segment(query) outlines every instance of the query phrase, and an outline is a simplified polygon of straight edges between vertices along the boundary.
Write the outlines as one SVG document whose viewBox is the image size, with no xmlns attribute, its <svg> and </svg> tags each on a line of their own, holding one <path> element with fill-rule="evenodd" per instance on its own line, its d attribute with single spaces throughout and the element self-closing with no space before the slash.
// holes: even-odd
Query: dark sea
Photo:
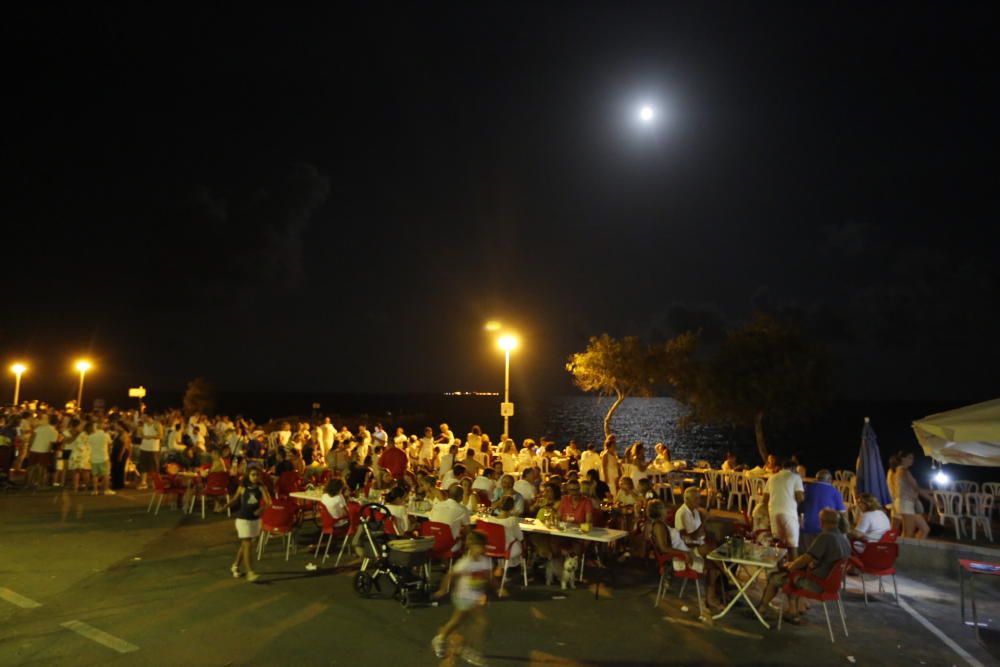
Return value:
<svg viewBox="0 0 1000 667">
<path fill-rule="evenodd" d="M 455 433 L 463 435 L 476 423 L 496 441 L 502 430 L 498 396 L 448 396 L 440 394 L 381 394 L 265 393 L 222 392 L 217 396 L 216 411 L 232 416 L 242 414 L 260 423 L 276 419 L 330 415 L 338 426 L 346 422 L 353 431 L 359 423 L 380 423 L 391 433 L 395 426 L 403 426 L 408 433 L 422 431 L 423 427 L 448 423 Z M 765 423 L 770 450 L 778 456 L 795 454 L 811 473 L 820 468 L 854 469 L 860 445 L 860 437 L 864 416 L 869 416 L 876 431 L 884 461 L 897 450 L 920 451 L 910 423 L 927 415 L 960 407 L 963 403 L 842 401 L 833 403 L 823 415 L 802 424 L 785 425 Z M 678 424 L 688 409 L 670 397 L 628 398 L 616 412 L 612 425 L 622 448 L 638 440 L 646 444 L 649 452 L 655 442 L 667 442 L 675 459 L 706 460 L 719 466 L 727 450 L 736 451 L 739 461 L 754 465 L 760 462 L 752 431 L 721 425 L 694 425 L 684 429 Z M 591 441 L 600 448 L 603 438 L 602 420 L 613 399 L 588 396 L 557 396 L 516 402 L 516 414 L 511 419 L 511 431 L 516 440 L 549 436 L 562 446 L 573 437 L 582 447 Z M 953 478 L 986 481 L 1000 478 L 992 469 L 948 465 L 946 470 Z M 157 410 L 180 405 L 180 395 L 149 396 L 150 409 Z M 913 471 L 923 485 L 927 486 L 931 468 L 929 459 L 918 455 Z"/>
</svg>

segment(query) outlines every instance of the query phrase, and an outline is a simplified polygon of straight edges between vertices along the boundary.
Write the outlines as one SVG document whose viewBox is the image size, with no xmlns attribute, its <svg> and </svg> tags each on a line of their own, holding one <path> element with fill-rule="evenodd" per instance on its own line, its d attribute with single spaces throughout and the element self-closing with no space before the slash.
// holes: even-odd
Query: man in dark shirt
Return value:
<svg viewBox="0 0 1000 667">
<path fill-rule="evenodd" d="M 850 545 L 845 535 L 838 528 L 840 516 L 836 510 L 825 509 L 818 513 L 822 530 L 805 553 L 789 563 L 779 565 L 778 570 L 770 575 L 758 609 L 762 615 L 771 601 L 780 589 L 789 579 L 789 571 L 807 570 L 818 579 L 825 579 L 837 562 L 849 557 L 851 552 Z M 793 623 L 801 623 L 802 599 L 796 596 L 790 598 L 787 620 Z M 797 578 L 794 584 L 797 588 L 819 593 L 823 588 L 813 580 L 805 578 Z"/>
</svg>

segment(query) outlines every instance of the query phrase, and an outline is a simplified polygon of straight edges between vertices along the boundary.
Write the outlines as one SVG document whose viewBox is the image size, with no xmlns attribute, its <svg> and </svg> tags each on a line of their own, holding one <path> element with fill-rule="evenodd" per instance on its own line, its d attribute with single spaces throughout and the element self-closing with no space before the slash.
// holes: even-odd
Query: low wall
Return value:
<svg viewBox="0 0 1000 667">
<path fill-rule="evenodd" d="M 899 538 L 900 547 L 897 568 L 901 573 L 917 575 L 921 572 L 931 572 L 957 579 L 958 559 L 966 559 L 1000 563 L 1000 547 L 990 547 L 964 544 L 931 539 L 921 540 L 906 538 Z"/>
</svg>

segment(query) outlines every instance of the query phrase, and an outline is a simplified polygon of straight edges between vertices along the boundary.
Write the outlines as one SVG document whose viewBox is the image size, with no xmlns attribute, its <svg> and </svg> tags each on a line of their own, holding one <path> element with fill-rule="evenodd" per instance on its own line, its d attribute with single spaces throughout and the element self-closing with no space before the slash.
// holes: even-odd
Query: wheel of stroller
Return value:
<svg viewBox="0 0 1000 667">
<path fill-rule="evenodd" d="M 363 597 L 368 597 L 371 595 L 374 583 L 372 578 L 368 573 L 361 571 L 363 572 L 358 572 L 354 579 L 353 585 L 356 592 Z"/>
</svg>

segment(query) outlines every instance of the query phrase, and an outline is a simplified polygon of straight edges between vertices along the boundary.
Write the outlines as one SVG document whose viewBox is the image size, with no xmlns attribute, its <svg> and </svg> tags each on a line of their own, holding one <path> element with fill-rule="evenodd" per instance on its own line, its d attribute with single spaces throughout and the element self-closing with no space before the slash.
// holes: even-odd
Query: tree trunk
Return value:
<svg viewBox="0 0 1000 667">
<path fill-rule="evenodd" d="M 759 411 L 755 414 L 754 425 L 755 438 L 758 450 L 763 462 L 766 463 L 769 454 L 765 438 L 763 426 L 764 415 L 764 411 Z"/>
<path fill-rule="evenodd" d="M 610 423 L 613 415 L 625 398 L 625 394 L 618 393 L 615 401 L 611 406 L 604 419 L 604 432 L 605 440 L 612 432 L 610 427 Z"/>
</svg>

